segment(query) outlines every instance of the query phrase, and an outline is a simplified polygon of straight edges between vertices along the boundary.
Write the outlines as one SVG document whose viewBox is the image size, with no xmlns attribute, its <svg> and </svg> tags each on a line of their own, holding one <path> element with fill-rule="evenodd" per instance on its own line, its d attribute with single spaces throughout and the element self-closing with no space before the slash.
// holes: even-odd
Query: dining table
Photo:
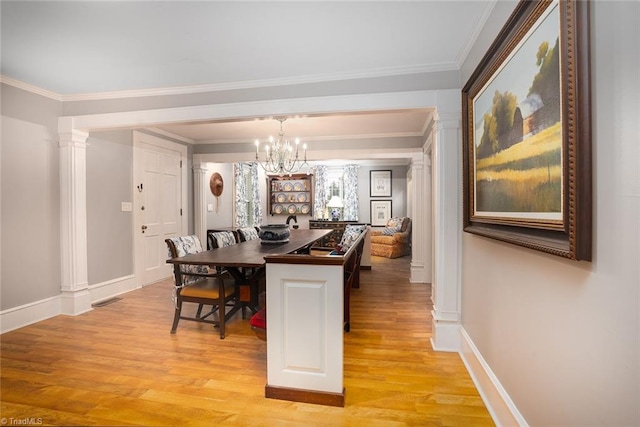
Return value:
<svg viewBox="0 0 640 427">
<path fill-rule="evenodd" d="M 259 310 L 258 297 L 260 280 L 265 276 L 266 262 L 265 257 L 297 253 L 307 253 L 314 243 L 332 232 L 331 230 L 293 229 L 287 242 L 272 243 L 258 239 L 250 240 L 233 245 L 209 250 L 198 253 L 168 259 L 166 262 L 170 264 L 195 265 L 205 265 L 211 267 L 221 267 L 228 271 L 238 284 L 247 284 L 250 290 L 248 298 L 241 298 L 241 302 L 254 313 Z"/>
</svg>

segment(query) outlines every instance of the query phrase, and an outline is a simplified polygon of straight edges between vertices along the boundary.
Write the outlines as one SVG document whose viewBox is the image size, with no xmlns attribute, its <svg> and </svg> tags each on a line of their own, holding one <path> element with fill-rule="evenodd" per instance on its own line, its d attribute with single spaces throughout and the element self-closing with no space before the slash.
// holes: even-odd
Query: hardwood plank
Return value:
<svg viewBox="0 0 640 427">
<path fill-rule="evenodd" d="M 257 338 L 239 312 L 227 324 L 227 337 L 222 341 L 211 325 L 182 321 L 175 335 L 169 333 L 173 316 L 172 282 L 168 280 L 127 293 L 121 300 L 76 317 L 58 316 L 0 336 L 0 383 L 2 416 L 8 419 L 41 418 L 44 425 L 104 425 L 207 426 L 212 424 L 254 426 L 346 425 L 353 426 L 489 426 L 493 423 L 459 356 L 454 353 L 434 352 L 431 346 L 430 285 L 409 283 L 409 257 L 392 260 L 372 256 L 372 270 L 361 271 L 361 287 L 352 290 L 351 331 L 344 336 L 344 356 L 345 408 L 333 407 L 265 398 L 266 372 L 266 343 Z M 196 307 L 186 307 L 191 314 Z"/>
</svg>

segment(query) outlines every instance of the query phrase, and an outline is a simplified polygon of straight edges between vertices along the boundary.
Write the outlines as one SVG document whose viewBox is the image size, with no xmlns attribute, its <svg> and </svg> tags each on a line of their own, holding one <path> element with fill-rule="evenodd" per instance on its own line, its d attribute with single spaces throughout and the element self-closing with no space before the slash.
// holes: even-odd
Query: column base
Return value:
<svg viewBox="0 0 640 427">
<path fill-rule="evenodd" d="M 458 322 L 443 320 L 438 320 L 436 313 L 432 310 L 432 334 L 431 343 L 434 350 L 438 351 L 459 352 L 461 347 L 460 338 L 460 325 Z"/>
<path fill-rule="evenodd" d="M 419 263 L 411 262 L 410 269 L 410 277 L 409 279 L 410 283 L 429 283 L 430 279 L 427 276 L 425 267 L 423 263 Z"/>
<path fill-rule="evenodd" d="M 62 291 L 60 300 L 61 302 L 61 313 L 63 314 L 75 316 L 92 310 L 91 301 L 91 296 L 88 289 L 83 289 L 76 291 Z"/>
</svg>

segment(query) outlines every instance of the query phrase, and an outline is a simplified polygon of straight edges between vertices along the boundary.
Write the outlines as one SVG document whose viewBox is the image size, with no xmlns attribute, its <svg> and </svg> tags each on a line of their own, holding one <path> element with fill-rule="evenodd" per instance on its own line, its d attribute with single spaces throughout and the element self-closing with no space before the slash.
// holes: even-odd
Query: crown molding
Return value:
<svg viewBox="0 0 640 427">
<path fill-rule="evenodd" d="M 75 94 L 60 94 L 14 79 L 0 75 L 1 82 L 63 102 L 92 101 L 114 99 L 119 99 L 179 95 L 259 88 L 305 84 L 357 79 L 388 77 L 423 73 L 447 71 L 457 71 L 460 67 L 455 63 L 439 63 L 441 64 L 420 65 L 401 67 L 389 67 L 340 73 L 256 80 L 219 83 L 159 88 Z"/>
<path fill-rule="evenodd" d="M 478 22 L 466 41 L 463 45 L 456 58 L 456 69 L 459 70 L 462 66 L 472 48 L 480 34 L 496 4 L 498 0 L 494 0 L 488 2 L 482 15 Z"/>
<path fill-rule="evenodd" d="M 61 102 L 64 100 L 62 95 L 56 93 L 15 79 L 0 74 L 0 83 L 6 84 L 23 90 L 29 92 L 39 95 Z"/>
</svg>

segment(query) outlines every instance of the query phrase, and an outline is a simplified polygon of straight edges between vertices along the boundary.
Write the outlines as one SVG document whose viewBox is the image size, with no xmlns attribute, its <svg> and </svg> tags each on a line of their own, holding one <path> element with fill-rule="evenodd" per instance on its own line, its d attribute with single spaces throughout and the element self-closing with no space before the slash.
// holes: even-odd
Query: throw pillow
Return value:
<svg viewBox="0 0 640 427">
<path fill-rule="evenodd" d="M 388 228 L 399 228 L 402 226 L 403 222 L 403 218 L 397 217 L 392 217 L 387 221 L 386 226 Z"/>
<path fill-rule="evenodd" d="M 360 235 L 366 228 L 366 225 L 347 225 L 344 232 L 341 240 L 338 246 L 340 247 L 342 252 L 347 252 Z"/>
<path fill-rule="evenodd" d="M 382 229 L 382 234 L 385 235 L 392 235 L 398 232 L 400 232 L 401 228 L 399 227 L 384 227 L 386 228 Z"/>
</svg>

